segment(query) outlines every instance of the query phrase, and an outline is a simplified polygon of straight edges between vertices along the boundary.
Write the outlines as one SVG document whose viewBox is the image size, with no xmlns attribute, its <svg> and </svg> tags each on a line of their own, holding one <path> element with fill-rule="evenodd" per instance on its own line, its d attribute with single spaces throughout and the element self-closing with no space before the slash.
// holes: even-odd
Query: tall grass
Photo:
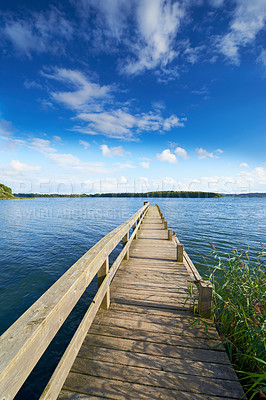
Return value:
<svg viewBox="0 0 266 400">
<path fill-rule="evenodd" d="M 237 372 L 246 393 L 250 399 L 261 399 L 266 398 L 266 285 L 265 266 L 266 252 L 264 248 L 251 260 L 248 253 L 240 250 L 233 250 L 233 253 L 225 258 L 221 258 L 212 244 L 215 267 L 209 268 L 209 275 L 208 279 L 212 282 L 214 288 L 213 311 L 213 317 L 221 338 L 225 345 L 229 357 Z"/>
</svg>

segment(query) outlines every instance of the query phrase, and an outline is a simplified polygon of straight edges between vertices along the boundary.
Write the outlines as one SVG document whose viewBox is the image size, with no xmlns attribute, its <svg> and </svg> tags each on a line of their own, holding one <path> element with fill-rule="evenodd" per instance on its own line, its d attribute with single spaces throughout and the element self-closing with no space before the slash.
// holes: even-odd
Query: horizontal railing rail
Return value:
<svg viewBox="0 0 266 400">
<path fill-rule="evenodd" d="M 41 397 L 42 400 L 53 399 L 57 397 L 88 330 L 100 306 L 108 309 L 110 302 L 110 284 L 123 259 L 128 259 L 130 245 L 133 239 L 137 237 L 137 232 L 144 217 L 149 207 L 149 203 L 145 202 L 144 206 L 130 218 L 103 238 L 87 252 L 38 299 L 0 338 L 0 400 L 7 400 L 13 399 L 72 310 L 96 274 L 98 275 L 98 284 L 99 288 L 94 298 L 66 350 L 43 393 Z M 124 247 L 109 270 L 109 256 L 122 239 Z M 133 226 L 133 231 L 129 239 L 129 231 Z"/>
<path fill-rule="evenodd" d="M 198 288 L 199 293 L 198 302 L 198 311 L 200 316 L 204 318 L 210 318 L 211 316 L 212 303 L 213 289 L 212 283 L 208 280 L 204 280 L 201 276 L 188 255 L 184 249 L 183 244 L 181 244 L 177 237 L 173 234 L 172 229 L 169 229 L 162 212 L 157 204 L 156 205 L 158 210 L 164 224 L 164 229 L 168 229 L 168 240 L 172 240 L 176 243 L 177 249 L 177 262 L 184 263 L 190 276 L 192 281 Z"/>
</svg>

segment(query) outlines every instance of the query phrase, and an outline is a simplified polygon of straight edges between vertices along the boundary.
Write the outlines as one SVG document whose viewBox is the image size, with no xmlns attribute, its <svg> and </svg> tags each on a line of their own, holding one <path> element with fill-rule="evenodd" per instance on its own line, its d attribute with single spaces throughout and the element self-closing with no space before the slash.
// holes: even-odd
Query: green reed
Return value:
<svg viewBox="0 0 266 400">
<path fill-rule="evenodd" d="M 266 287 L 265 264 L 266 252 L 263 246 L 261 251 L 251 260 L 247 251 L 233 250 L 232 255 L 228 255 L 227 258 L 221 258 L 216 251 L 212 244 L 215 267 L 209 268 L 209 275 L 208 279 L 212 282 L 214 290 L 213 303 L 213 318 L 215 322 L 220 336 L 225 345 L 229 357 L 237 372 L 246 393 L 250 399 L 266 398 Z"/>
</svg>

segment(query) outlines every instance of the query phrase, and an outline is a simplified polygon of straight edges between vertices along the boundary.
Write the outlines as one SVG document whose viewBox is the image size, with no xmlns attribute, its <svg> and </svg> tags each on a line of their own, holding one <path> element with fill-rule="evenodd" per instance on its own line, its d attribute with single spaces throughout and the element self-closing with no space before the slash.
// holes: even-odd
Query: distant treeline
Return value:
<svg viewBox="0 0 266 400">
<path fill-rule="evenodd" d="M 211 198 L 217 198 L 222 197 L 217 193 L 210 192 L 190 191 L 152 191 L 154 192 L 138 193 L 107 193 L 85 194 L 45 194 L 31 193 L 27 194 L 23 193 L 19 193 L 13 194 L 17 197 L 24 198 L 49 197 L 116 197 L 130 197 L 153 198 Z"/>
<path fill-rule="evenodd" d="M 51 197 L 91 197 L 91 195 L 83 194 L 48 194 L 30 193 L 16 193 L 13 195 L 19 198 L 29 198 L 46 197 L 44 198 Z"/>
<path fill-rule="evenodd" d="M 241 194 L 222 194 L 222 197 L 233 197 L 240 198 L 238 197 L 247 198 L 251 197 L 254 198 L 259 197 L 257 198 L 266 197 L 266 193 L 243 193 Z"/>
</svg>

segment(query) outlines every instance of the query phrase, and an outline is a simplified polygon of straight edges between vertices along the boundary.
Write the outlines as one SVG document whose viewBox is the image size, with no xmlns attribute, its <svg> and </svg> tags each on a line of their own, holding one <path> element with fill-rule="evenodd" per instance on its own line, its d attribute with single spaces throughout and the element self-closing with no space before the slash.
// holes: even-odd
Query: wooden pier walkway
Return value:
<svg viewBox="0 0 266 400">
<path fill-rule="evenodd" d="M 130 260 L 123 261 L 111 285 L 111 305 L 109 310 L 101 310 L 95 319 L 86 337 L 59 396 L 60 400 L 94 398 L 135 400 L 142 399 L 190 399 L 205 400 L 240 399 L 243 395 L 243 391 L 232 368 L 214 327 L 208 326 L 209 338 L 204 327 L 190 326 L 194 318 L 190 310 L 190 301 L 185 302 L 189 297 L 189 287 L 191 279 L 185 266 L 176 262 L 176 247 L 173 241 L 168 241 L 168 234 L 160 217 L 157 207 L 150 207 L 137 238 L 130 247 Z"/>
<path fill-rule="evenodd" d="M 191 286 L 197 277 L 192 275 L 198 273 L 186 254 L 182 262 L 177 260 L 177 246 L 161 217 L 159 208 L 147 206 L 130 223 L 135 233 L 129 241 L 128 233 L 123 232 L 124 249 L 121 254 L 119 265 L 109 269 L 108 260 L 98 269 L 99 291 L 103 290 L 100 298 L 95 297 L 94 302 L 90 308 L 101 304 L 101 308 L 88 314 L 65 354 L 44 392 L 41 399 L 79 399 L 154 400 L 159 399 L 228 400 L 245 398 L 243 390 L 231 365 L 213 324 L 209 321 L 207 332 L 204 324 L 197 325 L 198 315 L 191 312 L 191 307 L 197 303 L 197 298 L 191 299 Z"/>
</svg>

